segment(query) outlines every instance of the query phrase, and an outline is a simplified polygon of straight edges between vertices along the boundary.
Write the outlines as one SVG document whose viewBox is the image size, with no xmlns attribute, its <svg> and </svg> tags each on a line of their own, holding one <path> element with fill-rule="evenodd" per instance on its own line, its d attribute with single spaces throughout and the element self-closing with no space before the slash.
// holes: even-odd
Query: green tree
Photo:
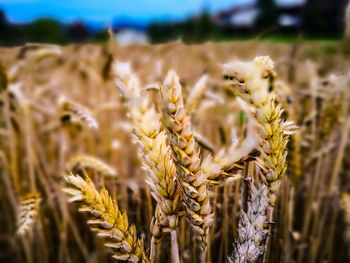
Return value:
<svg viewBox="0 0 350 263">
<path fill-rule="evenodd" d="M 29 25 L 26 32 L 27 36 L 26 40 L 30 42 L 49 43 L 55 43 L 62 44 L 67 43 L 67 38 L 64 31 L 62 26 L 55 20 L 51 19 L 40 19 L 35 21 Z"/>
</svg>

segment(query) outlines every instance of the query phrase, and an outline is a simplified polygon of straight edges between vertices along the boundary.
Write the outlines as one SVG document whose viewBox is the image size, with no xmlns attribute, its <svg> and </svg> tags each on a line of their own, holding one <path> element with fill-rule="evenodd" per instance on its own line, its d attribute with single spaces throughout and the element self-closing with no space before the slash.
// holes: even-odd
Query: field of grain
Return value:
<svg viewBox="0 0 350 263">
<path fill-rule="evenodd" d="M 89 44 L 62 46 L 31 44 L 16 48 L 0 49 L 1 72 L 0 77 L 0 262 L 111 262 L 115 261 L 144 262 L 348 262 L 350 258 L 350 152 L 349 137 L 350 67 L 345 48 L 339 43 L 318 42 L 287 44 L 256 42 L 207 43 L 200 45 L 185 45 L 180 42 L 156 45 L 122 47 L 112 40 L 102 45 Z"/>
</svg>

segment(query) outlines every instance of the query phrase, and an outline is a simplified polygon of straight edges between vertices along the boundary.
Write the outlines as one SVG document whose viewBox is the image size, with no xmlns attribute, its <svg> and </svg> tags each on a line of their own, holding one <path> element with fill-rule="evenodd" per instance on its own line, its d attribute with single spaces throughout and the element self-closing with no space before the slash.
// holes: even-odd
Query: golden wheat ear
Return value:
<svg viewBox="0 0 350 263">
<path fill-rule="evenodd" d="M 280 104 L 276 100 L 276 96 L 274 92 L 269 90 L 269 81 L 268 77 L 273 70 L 274 62 L 268 57 L 258 57 L 250 62 L 234 61 L 224 66 L 224 74 L 229 80 L 235 90 L 250 108 L 255 119 L 258 125 L 258 134 L 259 148 L 261 155 L 256 158 L 256 165 L 258 169 L 261 180 L 267 187 L 266 196 L 269 205 L 266 208 L 266 223 L 272 223 L 273 211 L 276 201 L 276 197 L 282 177 L 284 176 L 287 166 L 286 160 L 287 152 L 287 145 L 290 135 L 294 133 L 295 125 L 291 122 L 286 121 L 281 117 L 283 110 Z M 268 233 L 272 227 L 269 225 Z M 236 244 L 236 250 L 240 250 Z M 265 243 L 267 248 L 268 239 Z"/>
<path fill-rule="evenodd" d="M 129 226 L 127 215 L 125 211 L 121 212 L 117 204 L 116 200 L 111 197 L 106 189 L 102 189 L 99 193 L 91 180 L 87 176 L 86 180 L 76 175 L 71 174 L 64 176 L 68 187 L 62 190 L 73 196 L 69 200 L 69 202 L 80 202 L 79 212 L 89 212 L 90 219 L 87 222 L 91 229 L 95 232 L 97 232 L 97 236 L 102 237 L 105 241 L 105 246 L 111 248 L 114 258 L 121 261 L 135 262 L 149 262 L 143 247 L 143 241 L 136 236 L 136 229 L 134 225 Z"/>
<path fill-rule="evenodd" d="M 179 79 L 174 71 L 169 71 L 167 76 L 161 89 L 161 93 L 163 104 L 163 112 L 164 122 L 167 129 L 171 147 L 172 147 L 177 170 L 177 176 L 180 187 L 187 216 L 197 237 L 201 244 L 201 247 L 205 252 L 207 244 L 207 236 L 209 228 L 213 221 L 214 214 L 211 213 L 211 207 L 209 199 L 209 186 L 208 177 L 211 177 L 207 172 L 221 173 L 221 165 L 218 169 L 211 167 L 206 169 L 202 169 L 201 164 L 200 152 L 193 133 L 191 121 L 184 107 L 181 86 Z"/>
<path fill-rule="evenodd" d="M 142 94 L 136 77 L 131 71 L 130 65 L 125 63 L 115 62 L 115 69 L 116 83 L 126 100 L 130 118 L 133 124 L 133 133 L 134 141 L 138 144 L 139 153 L 144 167 L 148 172 L 147 182 L 150 187 L 152 195 L 157 202 L 155 213 L 150 226 L 152 235 L 151 254 L 151 261 L 155 254 L 154 244 L 159 242 L 165 229 L 169 229 L 176 232 L 178 221 L 179 212 L 181 205 L 181 196 L 176 178 L 176 168 L 172 158 L 172 151 L 168 144 L 168 138 L 163 126 L 161 124 L 161 115 L 156 111 L 147 94 Z M 173 254 L 178 255 L 177 247 Z"/>
<path fill-rule="evenodd" d="M 41 198 L 40 194 L 36 193 L 30 193 L 21 198 L 19 209 L 18 222 L 18 228 L 17 233 L 22 236 L 30 232 L 38 218 L 41 199 Z"/>
<path fill-rule="evenodd" d="M 259 126 L 258 134 L 259 138 L 259 145 L 261 156 L 256 158 L 256 162 L 259 169 L 262 180 L 268 187 L 269 191 L 270 206 L 273 207 L 276 201 L 276 192 L 279 188 L 280 180 L 283 176 L 287 167 L 286 161 L 287 151 L 286 147 L 290 136 L 296 127 L 292 122 L 284 121 L 281 116 L 283 111 L 281 105 L 276 102 L 276 96 L 274 92 L 269 92 L 269 83 L 266 74 L 273 70 L 274 65 L 272 61 L 269 57 L 257 57 L 251 62 L 234 61 L 224 66 L 224 75 L 229 77 L 230 82 L 243 100 L 247 102 L 250 106 L 254 117 Z"/>
</svg>

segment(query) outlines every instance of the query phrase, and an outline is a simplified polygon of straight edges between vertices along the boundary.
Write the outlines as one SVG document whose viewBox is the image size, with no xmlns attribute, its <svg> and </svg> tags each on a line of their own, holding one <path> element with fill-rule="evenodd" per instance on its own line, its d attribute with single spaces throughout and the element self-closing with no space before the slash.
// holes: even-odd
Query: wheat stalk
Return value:
<svg viewBox="0 0 350 263">
<path fill-rule="evenodd" d="M 175 154 L 175 158 L 177 166 L 177 175 L 187 215 L 191 223 L 193 229 L 201 243 L 201 247 L 204 251 L 206 247 L 208 229 L 213 220 L 209 198 L 208 179 L 209 173 L 221 173 L 220 166 L 218 170 L 211 162 L 204 170 L 201 167 L 200 153 L 193 134 L 190 118 L 186 113 L 183 102 L 181 87 L 178 77 L 174 71 L 169 71 L 167 76 L 161 89 L 161 93 L 163 101 L 163 113 L 165 125 L 167 128 L 171 145 Z"/>
<path fill-rule="evenodd" d="M 41 199 L 41 196 L 37 193 L 30 193 L 21 198 L 21 199 L 19 207 L 18 220 L 18 228 L 17 233 L 22 236 L 28 233 L 28 232 L 32 230 L 32 228 L 36 221 L 38 217 Z"/>
<path fill-rule="evenodd" d="M 130 65 L 117 62 L 115 64 L 115 71 L 117 83 L 127 101 L 130 117 L 134 125 L 133 134 L 138 146 L 141 158 L 143 161 L 143 167 L 147 170 L 149 175 L 147 181 L 151 189 L 151 193 L 157 202 L 157 206 L 151 224 L 151 232 L 155 243 L 158 243 L 161 237 L 164 229 L 169 228 L 175 232 L 178 224 L 178 215 L 181 202 L 181 196 L 178 187 L 176 177 L 176 168 L 172 158 L 172 152 L 167 142 L 167 136 L 161 123 L 161 114 L 157 113 L 149 98 L 146 94 L 142 94 L 136 76 L 131 73 Z M 151 257 L 152 259 L 155 251 L 151 248 Z"/>
<path fill-rule="evenodd" d="M 79 212 L 89 212 L 90 218 L 87 222 L 92 230 L 96 232 L 98 236 L 105 239 L 105 246 L 111 248 L 113 252 L 113 258 L 121 261 L 138 262 L 149 262 L 143 247 L 143 241 L 137 238 L 136 233 L 136 229 L 134 225 L 129 226 L 126 212 L 121 212 L 115 199 L 112 199 L 107 190 L 105 188 L 99 193 L 92 181 L 87 176 L 86 180 L 76 175 L 70 174 L 64 177 L 69 187 L 62 190 L 73 196 L 69 200 L 69 202 L 80 202 Z"/>
<path fill-rule="evenodd" d="M 281 118 L 282 110 L 280 104 L 276 104 L 275 94 L 268 91 L 268 73 L 273 70 L 273 61 L 268 57 L 257 57 L 251 62 L 245 62 L 235 61 L 228 64 L 224 65 L 224 75 L 231 80 L 232 84 L 238 91 L 242 99 L 249 103 L 252 107 L 253 114 L 259 126 L 258 132 L 260 139 L 259 143 L 262 155 L 256 159 L 257 164 L 260 169 L 263 182 L 268 186 L 270 203 L 272 207 L 275 205 L 276 193 L 281 179 L 285 172 L 287 166 L 286 161 L 287 152 L 286 147 L 289 137 L 295 128 L 293 122 L 286 122 Z"/>
<path fill-rule="evenodd" d="M 341 208 L 343 209 L 344 213 L 344 220 L 346 224 L 346 228 L 344 234 L 345 232 L 345 237 L 347 241 L 350 245 L 350 194 L 348 193 L 344 194 L 343 194 L 341 198 Z"/>
<path fill-rule="evenodd" d="M 257 57 L 251 62 L 247 62 L 235 61 L 228 64 L 224 65 L 224 76 L 229 79 L 244 101 L 251 105 L 253 115 L 259 125 L 258 132 L 260 138 L 259 143 L 261 155 L 256 158 L 256 162 L 260 176 L 263 182 L 268 188 L 268 195 L 269 205 L 267 208 L 266 217 L 269 230 L 270 231 L 273 215 L 273 208 L 276 202 L 276 194 L 280 184 L 280 180 L 285 173 L 287 166 L 286 161 L 287 151 L 286 147 L 290 136 L 295 128 L 293 122 L 285 122 L 281 117 L 282 112 L 281 105 L 276 102 L 275 93 L 269 91 L 269 76 L 273 70 L 274 65 L 272 61 L 269 57 Z M 267 239 L 265 245 L 267 247 L 270 239 Z"/>
<path fill-rule="evenodd" d="M 72 171 L 78 168 L 82 169 L 83 168 L 89 168 L 94 170 L 100 174 L 104 176 L 109 176 L 113 177 L 117 176 L 117 173 L 114 168 L 107 164 L 103 161 L 94 157 L 85 155 L 77 155 L 73 157 L 66 163 L 66 170 L 71 171 Z"/>
</svg>

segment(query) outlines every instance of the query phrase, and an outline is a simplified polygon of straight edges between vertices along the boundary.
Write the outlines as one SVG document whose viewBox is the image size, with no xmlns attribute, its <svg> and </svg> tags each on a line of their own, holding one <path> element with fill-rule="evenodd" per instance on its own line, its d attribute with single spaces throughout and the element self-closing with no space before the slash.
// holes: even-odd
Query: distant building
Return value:
<svg viewBox="0 0 350 263">
<path fill-rule="evenodd" d="M 295 0 L 285 1 L 277 0 L 275 3 L 275 8 L 277 17 L 276 22 L 280 28 L 288 28 L 301 29 L 306 32 L 316 33 L 335 32 L 342 32 L 344 26 L 346 6 L 349 0 Z M 221 26 L 230 26 L 234 28 L 253 28 L 262 25 L 257 25 L 256 21 L 261 11 L 259 5 L 255 3 L 250 4 L 235 6 L 219 12 L 214 16 L 214 20 Z"/>
<path fill-rule="evenodd" d="M 149 42 L 148 36 L 147 36 L 146 32 L 137 30 L 135 29 L 122 29 L 115 33 L 115 38 L 118 44 L 123 45 L 144 44 L 148 44 Z"/>
<path fill-rule="evenodd" d="M 215 21 L 220 25 L 224 26 L 245 27 L 251 27 L 255 26 L 256 19 L 260 11 L 258 6 L 254 3 L 250 4 L 235 6 L 219 12 L 214 16 Z M 278 12 L 278 24 L 281 26 L 298 26 L 301 22 L 301 11 L 305 4 L 305 1 L 298 1 L 295 3 L 284 5 L 280 5 L 277 0 L 276 4 Z"/>
<path fill-rule="evenodd" d="M 305 1 L 300 1 L 286 5 L 278 5 L 277 9 L 278 11 L 278 25 L 282 27 L 297 27 L 301 26 L 303 19 L 302 17 L 303 11 L 305 7 Z"/>
<path fill-rule="evenodd" d="M 256 4 L 245 4 L 247 5 L 242 5 L 234 6 L 230 8 L 223 10 L 219 12 L 214 16 L 214 20 L 218 25 L 223 26 L 235 26 L 239 27 L 242 26 L 244 27 L 249 26 L 253 26 L 258 12 L 258 10 L 255 5 Z"/>
</svg>

